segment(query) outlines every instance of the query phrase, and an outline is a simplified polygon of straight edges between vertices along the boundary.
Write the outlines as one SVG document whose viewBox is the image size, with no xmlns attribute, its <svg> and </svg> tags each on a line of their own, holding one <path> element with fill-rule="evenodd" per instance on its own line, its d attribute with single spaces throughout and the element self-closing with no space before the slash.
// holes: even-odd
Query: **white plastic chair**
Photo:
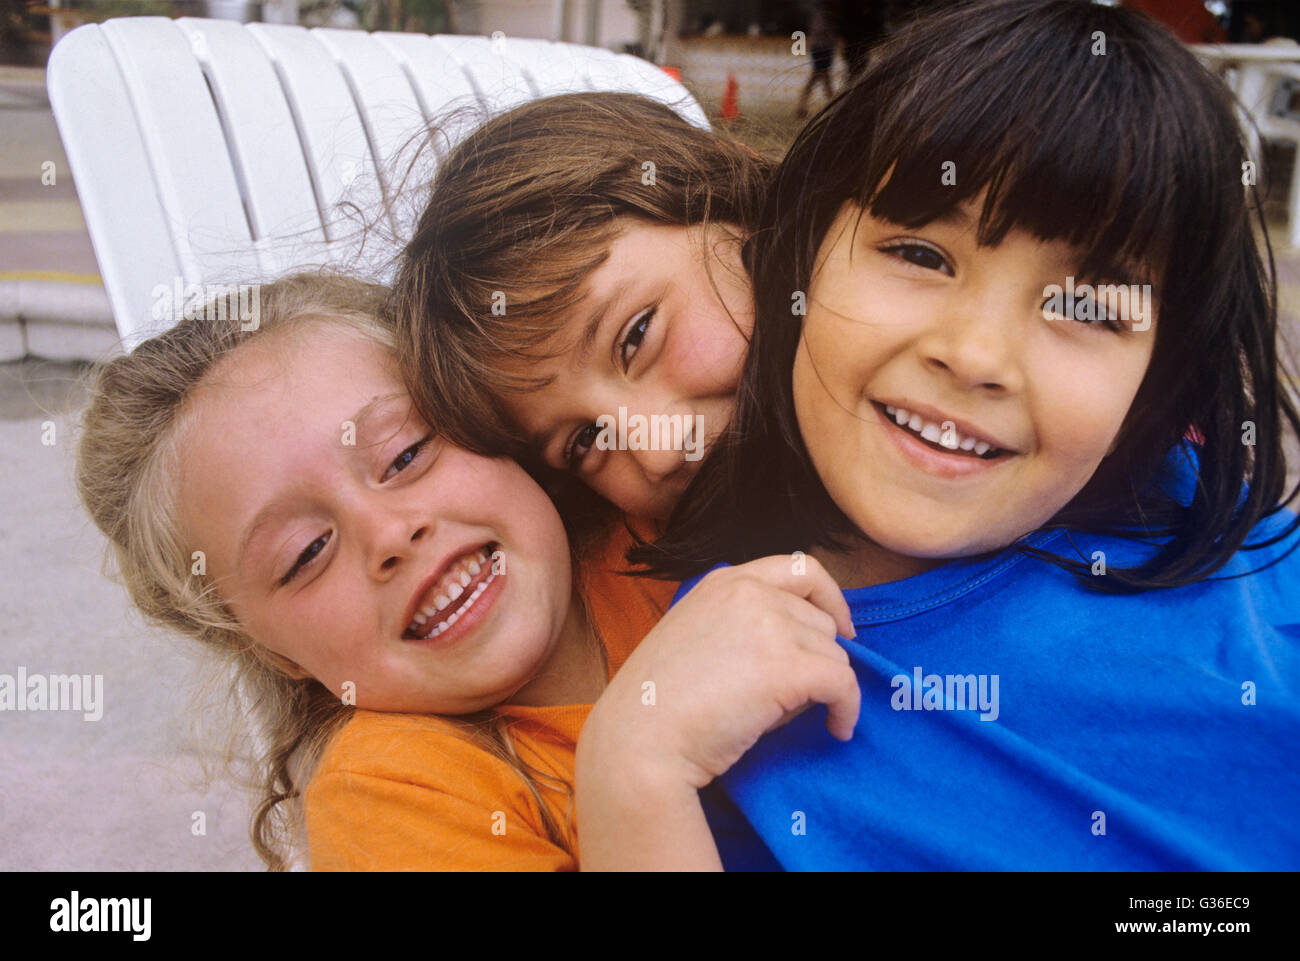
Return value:
<svg viewBox="0 0 1300 961">
<path fill-rule="evenodd" d="M 646 61 L 599 49 L 540 40 L 382 33 L 197 19 L 126 18 L 78 27 L 56 44 L 48 65 L 49 94 L 124 350 L 171 322 L 161 291 L 263 281 L 295 267 L 326 263 L 351 265 L 379 279 L 407 224 L 393 223 L 394 237 L 372 233 L 360 249 L 360 227 L 383 207 L 407 158 L 398 152 L 429 124 L 466 105 L 480 118 L 536 96 L 583 90 L 631 91 L 660 99 L 697 125 L 708 126 L 703 111 L 683 86 Z M 356 204 L 349 218 L 342 203 Z"/>
</svg>

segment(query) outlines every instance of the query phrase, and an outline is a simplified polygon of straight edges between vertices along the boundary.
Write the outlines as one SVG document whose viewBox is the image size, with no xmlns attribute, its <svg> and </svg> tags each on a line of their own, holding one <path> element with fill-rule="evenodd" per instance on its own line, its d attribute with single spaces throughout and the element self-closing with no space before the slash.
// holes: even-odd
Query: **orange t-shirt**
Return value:
<svg viewBox="0 0 1300 961">
<path fill-rule="evenodd" d="M 305 792 L 304 804 L 310 863 L 313 870 L 576 870 L 576 858 L 548 838 L 536 799 L 511 766 L 472 742 L 454 723 L 437 716 L 360 711 L 331 739 Z M 616 574 L 631 539 L 621 522 L 579 565 L 579 590 L 595 630 L 605 649 L 610 678 L 666 610 L 678 584 Z M 592 705 L 539 706 L 502 705 L 496 710 L 509 718 L 511 742 L 521 759 L 543 774 L 573 785 L 577 737 Z M 549 810 L 573 852 L 578 851 L 569 793 L 535 779 Z"/>
</svg>

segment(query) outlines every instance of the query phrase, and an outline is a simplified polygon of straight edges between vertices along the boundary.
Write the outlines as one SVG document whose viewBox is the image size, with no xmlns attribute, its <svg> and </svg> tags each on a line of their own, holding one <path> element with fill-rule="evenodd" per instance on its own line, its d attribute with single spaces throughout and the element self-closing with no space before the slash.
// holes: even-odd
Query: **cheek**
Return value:
<svg viewBox="0 0 1300 961">
<path fill-rule="evenodd" d="M 817 310 L 809 315 L 805 322 L 793 373 L 796 408 L 802 425 L 805 417 L 833 422 L 846 417 L 861 416 L 860 401 L 874 373 L 881 364 L 887 335 L 871 324 Z"/>
<path fill-rule="evenodd" d="M 537 559 L 549 577 L 555 569 L 568 570 L 568 553 L 567 536 L 555 506 L 539 485 L 515 462 L 508 460 L 483 460 L 477 477 L 471 479 L 467 487 L 485 522 L 497 529 L 522 552 Z"/>
<path fill-rule="evenodd" d="M 837 452 L 842 454 L 844 445 L 836 445 L 833 440 L 837 434 L 836 426 L 843 409 L 828 393 L 829 385 L 824 379 L 819 365 L 813 359 L 813 352 L 806 339 L 800 341 L 792 371 L 792 393 L 796 420 L 805 446 L 818 472 L 824 471 Z"/>
<path fill-rule="evenodd" d="M 1110 352 L 1088 363 L 1075 361 L 1069 364 L 1062 375 L 1044 378 L 1041 383 L 1052 391 L 1041 407 L 1038 426 L 1040 445 L 1063 461 L 1094 466 L 1108 454 L 1127 416 L 1145 371 L 1146 358 L 1144 354 Z"/>
<path fill-rule="evenodd" d="M 333 581 L 327 590 L 315 592 L 282 605 L 240 619 L 257 642 L 270 651 L 295 663 L 304 671 L 331 689 L 338 689 L 344 679 L 358 676 L 368 652 L 374 652 L 375 613 L 361 610 L 361 598 L 348 592 L 354 579 L 340 578 Z"/>
<path fill-rule="evenodd" d="M 737 388 L 748 346 L 745 336 L 728 315 L 719 309 L 718 314 L 677 324 L 665 343 L 662 360 L 667 376 L 681 394 L 699 397 L 734 392 Z"/>
</svg>

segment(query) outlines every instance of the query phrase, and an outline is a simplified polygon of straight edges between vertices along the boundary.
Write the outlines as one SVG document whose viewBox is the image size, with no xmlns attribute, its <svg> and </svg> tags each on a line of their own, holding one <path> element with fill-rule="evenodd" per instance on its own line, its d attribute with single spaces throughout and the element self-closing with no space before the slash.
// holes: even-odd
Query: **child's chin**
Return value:
<svg viewBox="0 0 1300 961">
<path fill-rule="evenodd" d="M 986 531 L 975 534 L 965 535 L 951 529 L 945 530 L 924 531 L 915 529 L 885 531 L 881 537 L 871 538 L 879 545 L 900 556 L 929 561 L 944 561 L 976 556 L 998 549 L 1000 538 Z"/>
</svg>

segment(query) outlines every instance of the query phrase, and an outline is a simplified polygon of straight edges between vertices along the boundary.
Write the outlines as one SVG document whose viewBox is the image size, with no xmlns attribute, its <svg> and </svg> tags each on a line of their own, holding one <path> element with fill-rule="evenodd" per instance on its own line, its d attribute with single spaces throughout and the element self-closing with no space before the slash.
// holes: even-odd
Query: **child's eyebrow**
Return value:
<svg viewBox="0 0 1300 961">
<path fill-rule="evenodd" d="M 408 396 L 402 392 L 394 392 L 389 394 L 377 396 L 361 407 L 350 419 L 352 423 L 358 427 L 368 421 L 375 413 L 378 408 L 390 402 Z"/>
<path fill-rule="evenodd" d="M 1134 261 L 1112 261 L 1101 264 L 1088 279 L 1095 285 L 1114 285 L 1125 286 L 1131 283 L 1150 283 L 1151 270 L 1149 265 L 1138 263 Z"/>
<path fill-rule="evenodd" d="M 248 550 L 260 530 L 266 526 L 279 515 L 287 512 L 288 505 L 282 498 L 275 498 L 263 505 L 250 522 L 241 536 L 235 553 L 237 569 L 244 570 L 248 567 L 244 559 Z"/>
<path fill-rule="evenodd" d="M 933 222 L 941 225 L 959 227 L 967 225 L 971 222 L 972 218 L 970 212 L 962 205 L 953 207 L 936 217 Z"/>
</svg>

